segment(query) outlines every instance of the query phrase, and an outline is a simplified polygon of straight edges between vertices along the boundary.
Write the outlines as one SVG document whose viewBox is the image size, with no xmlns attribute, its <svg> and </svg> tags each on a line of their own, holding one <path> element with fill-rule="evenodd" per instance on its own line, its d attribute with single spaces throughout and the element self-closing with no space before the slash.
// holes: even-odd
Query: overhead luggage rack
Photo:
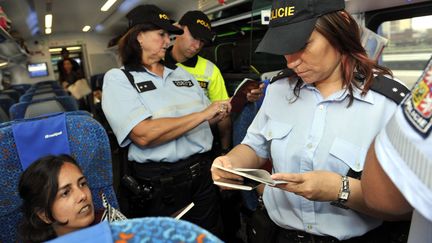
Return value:
<svg viewBox="0 0 432 243">
<path fill-rule="evenodd" d="M 0 61 L 5 61 L 15 63 L 23 62 L 24 61 L 28 58 L 28 54 L 16 41 L 10 34 L 1 27 L 0 28 Z"/>
</svg>

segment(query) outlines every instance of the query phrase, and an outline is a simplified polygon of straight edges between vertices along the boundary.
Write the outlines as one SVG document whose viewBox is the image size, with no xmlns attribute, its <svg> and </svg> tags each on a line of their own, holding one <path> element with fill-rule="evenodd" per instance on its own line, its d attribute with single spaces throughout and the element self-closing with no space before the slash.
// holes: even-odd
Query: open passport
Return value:
<svg viewBox="0 0 432 243">
<path fill-rule="evenodd" d="M 231 169 L 223 167 L 219 165 L 214 164 L 213 166 L 217 168 L 243 177 L 243 181 L 229 179 L 223 178 L 219 180 L 215 180 L 213 183 L 220 186 L 243 190 L 251 190 L 255 188 L 260 184 L 265 184 L 270 186 L 274 186 L 278 184 L 283 184 L 288 182 L 284 181 L 276 181 L 272 179 L 270 173 L 265 170 L 261 169 L 236 168 Z"/>
<path fill-rule="evenodd" d="M 260 81 L 245 78 L 237 87 L 232 97 L 230 102 L 232 107 L 231 112 L 240 112 L 246 104 L 248 102 L 247 97 L 247 93 L 251 91 L 252 89 L 256 89 L 259 88 L 260 82 Z"/>
</svg>

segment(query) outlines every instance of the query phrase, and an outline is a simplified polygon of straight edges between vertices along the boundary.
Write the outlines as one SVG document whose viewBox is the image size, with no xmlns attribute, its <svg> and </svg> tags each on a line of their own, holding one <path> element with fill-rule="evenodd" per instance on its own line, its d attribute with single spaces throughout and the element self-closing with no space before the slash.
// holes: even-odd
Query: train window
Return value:
<svg viewBox="0 0 432 243">
<path fill-rule="evenodd" d="M 432 25 L 430 24 L 432 21 L 432 15 L 402 19 L 383 22 L 378 29 L 378 33 L 388 39 L 389 41 L 386 48 L 384 48 L 381 59 L 381 64 L 390 68 L 393 72 L 394 76 L 402 81 L 403 81 L 410 89 L 420 76 L 432 54 Z"/>
</svg>

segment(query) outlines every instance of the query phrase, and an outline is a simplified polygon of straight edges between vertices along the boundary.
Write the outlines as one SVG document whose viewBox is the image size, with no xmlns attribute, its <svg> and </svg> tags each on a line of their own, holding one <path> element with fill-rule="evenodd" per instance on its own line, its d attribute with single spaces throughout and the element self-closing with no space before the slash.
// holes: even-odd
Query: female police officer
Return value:
<svg viewBox="0 0 432 243">
<path fill-rule="evenodd" d="M 127 15 L 131 26 L 119 43 L 119 51 L 124 69 L 113 69 L 106 73 L 103 87 L 102 108 L 121 146 L 129 145 L 128 159 L 132 169 L 132 175 L 143 187 L 148 189 L 146 195 L 135 195 L 130 210 L 132 217 L 170 215 L 191 202 L 196 205 L 183 218 L 217 233 L 220 215 L 216 191 L 212 183 L 209 171 L 211 160 L 207 152 L 211 149 L 213 139 L 209 125 L 219 121 L 229 114 L 230 106 L 227 101 L 215 102 L 211 104 L 195 79 L 190 74 L 174 65 L 165 65 L 161 60 L 164 56 L 169 44 L 169 33 L 181 34 L 182 30 L 172 25 L 167 15 L 155 5 L 140 5 Z"/>
<path fill-rule="evenodd" d="M 245 139 L 225 156 L 219 157 L 213 163 L 229 167 L 259 168 L 264 163 L 266 158 L 272 158 L 274 172 L 273 179 L 287 181 L 276 187 L 266 187 L 264 191 L 264 203 L 271 219 L 276 225 L 275 242 L 333 242 L 350 239 L 354 242 L 377 242 L 379 234 L 372 230 L 380 225 L 381 221 L 372 217 L 378 215 L 365 205 L 362 194 L 360 182 L 354 175 L 362 170 L 367 149 L 374 137 L 390 118 L 396 108 L 397 103 L 370 89 L 375 80 L 374 75 L 385 74 L 389 75 L 390 71 L 370 60 L 360 42 L 359 29 L 354 19 L 344 9 L 344 0 L 274 0 L 272 10 L 272 15 L 269 29 L 256 50 L 285 56 L 288 68 L 292 69 L 296 74 L 283 73 L 272 80 L 267 90 L 263 105 L 249 128 Z M 212 175 L 215 180 L 221 177 L 231 178 L 235 176 L 212 167 Z M 393 81 L 381 75 L 380 80 L 387 80 Z"/>
</svg>

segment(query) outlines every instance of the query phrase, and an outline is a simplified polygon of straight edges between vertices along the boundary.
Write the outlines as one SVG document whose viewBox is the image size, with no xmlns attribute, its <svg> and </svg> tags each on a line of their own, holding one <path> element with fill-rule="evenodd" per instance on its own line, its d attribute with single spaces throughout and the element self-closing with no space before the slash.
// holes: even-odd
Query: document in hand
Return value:
<svg viewBox="0 0 432 243">
<path fill-rule="evenodd" d="M 244 178 L 243 183 L 235 180 L 224 181 L 222 180 L 213 182 L 214 184 L 238 189 L 247 190 L 251 190 L 257 186 L 251 183 L 250 181 L 254 181 L 260 184 L 262 183 L 270 186 L 274 186 L 278 184 L 283 184 L 288 182 L 282 181 L 276 181 L 272 179 L 270 174 L 266 170 L 260 169 L 237 168 L 233 168 L 231 169 L 220 166 L 221 165 L 212 165 L 219 169 L 238 175 Z M 244 189 L 238 187 L 240 185 L 248 187 Z M 251 189 L 247 188 L 252 187 Z"/>
<path fill-rule="evenodd" d="M 248 178 L 244 178 L 243 181 L 227 179 L 225 178 L 220 178 L 222 179 L 214 180 L 214 184 L 220 186 L 236 189 L 243 190 L 247 190 L 249 191 L 255 188 L 262 183 Z"/>
<path fill-rule="evenodd" d="M 247 99 L 247 93 L 251 91 L 249 90 L 256 89 L 259 87 L 260 81 L 245 78 L 237 87 L 231 99 L 232 112 L 240 112 L 246 104 L 248 102 Z"/>
</svg>

